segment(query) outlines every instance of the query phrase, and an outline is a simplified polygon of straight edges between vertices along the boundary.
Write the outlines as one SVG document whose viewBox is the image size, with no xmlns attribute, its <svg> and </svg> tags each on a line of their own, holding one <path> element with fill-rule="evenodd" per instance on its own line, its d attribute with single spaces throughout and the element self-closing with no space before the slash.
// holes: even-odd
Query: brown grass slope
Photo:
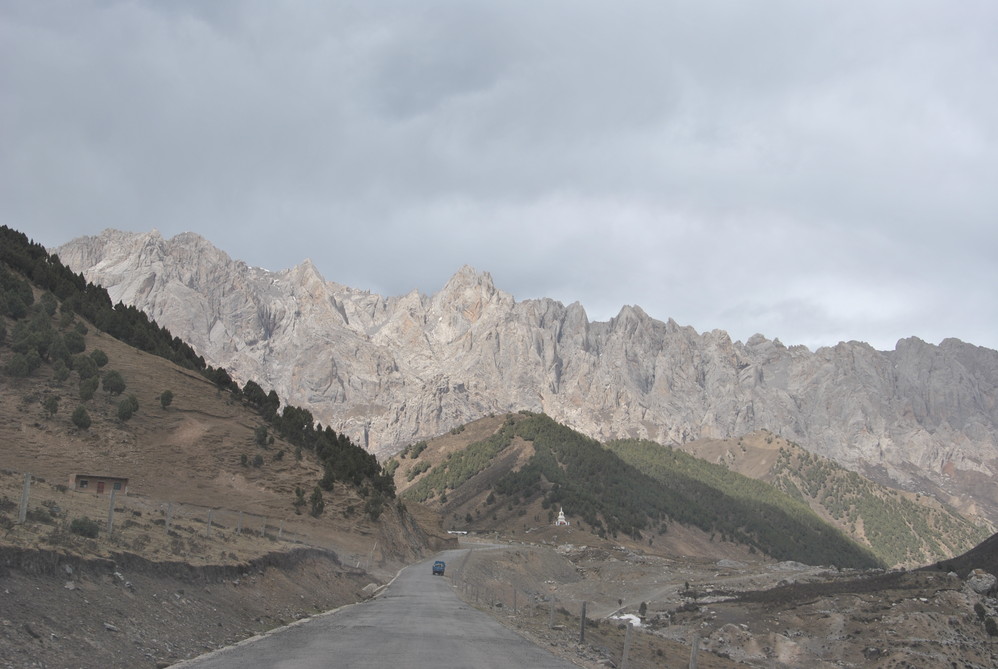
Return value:
<svg viewBox="0 0 998 669">
<path fill-rule="evenodd" d="M 163 666 L 287 622 L 365 597 L 364 585 L 386 581 L 399 566 L 447 542 L 446 535 L 433 529 L 434 517 L 421 512 L 418 519 L 393 500 L 375 522 L 364 513 L 364 499 L 353 486 L 338 482 L 324 495 L 325 511 L 313 518 L 307 505 L 299 515 L 293 504 L 298 485 L 310 494 L 323 471 L 311 452 L 300 453 L 279 438 L 264 447 L 257 444 L 255 430 L 266 424 L 258 413 L 196 373 L 131 347 L 85 323 L 86 354 L 100 348 L 110 359 L 100 372 L 119 371 L 127 386 L 120 397 L 99 389 L 90 400 L 81 400 L 77 372 L 60 382 L 47 362 L 23 379 L 3 373 L 13 354 L 8 341 L 15 322 L 2 316 L 9 338 L 0 345 L 0 589 L 4 592 L 0 623 L 0 666 Z M 127 477 L 127 494 L 116 496 L 112 515 L 109 496 L 67 489 L 71 474 Z M 96 538 L 87 538 L 71 531 L 74 520 L 89 519 L 100 531 Z M 118 418 L 118 402 L 133 394 L 140 409 L 128 420 Z M 77 428 L 70 416 L 82 404 L 93 421 L 88 429 Z M 18 522 L 26 475 L 30 483 L 26 522 Z M 173 401 L 164 409 L 159 398 L 165 389 L 173 392 Z M 57 397 L 58 410 L 52 415 L 43 403 Z M 58 329 L 59 312 L 51 320 Z"/>
</svg>

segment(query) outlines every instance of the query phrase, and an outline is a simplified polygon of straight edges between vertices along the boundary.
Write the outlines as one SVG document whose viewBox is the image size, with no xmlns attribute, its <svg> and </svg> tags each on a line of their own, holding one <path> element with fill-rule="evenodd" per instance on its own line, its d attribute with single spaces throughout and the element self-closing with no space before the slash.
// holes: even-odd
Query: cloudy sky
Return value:
<svg viewBox="0 0 998 669">
<path fill-rule="evenodd" d="M 998 349 L 998 3 L 986 0 L 674 2 L 665 0 L 568 1 L 362 0 L 355 2 L 236 0 L 0 0 L 0 221 L 51 247 L 110 227 L 133 231 L 198 232 L 236 259 L 277 271 L 311 258 L 327 279 L 386 295 L 437 291 L 464 263 L 492 274 L 496 284 L 519 300 L 541 296 L 583 304 L 592 320 L 609 320 L 627 303 L 702 331 L 720 328 L 743 341 L 756 332 L 813 348 L 855 338 L 889 350 L 900 337 L 917 336 L 936 344 L 947 336 Z"/>
</svg>

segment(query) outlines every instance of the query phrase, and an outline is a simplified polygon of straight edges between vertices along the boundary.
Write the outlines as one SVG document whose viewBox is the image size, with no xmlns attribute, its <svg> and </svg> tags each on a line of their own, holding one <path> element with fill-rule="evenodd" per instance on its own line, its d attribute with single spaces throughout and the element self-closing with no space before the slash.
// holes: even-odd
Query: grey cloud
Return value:
<svg viewBox="0 0 998 669">
<path fill-rule="evenodd" d="M 998 11 L 990 2 L 760 3 L 639 2 L 468 3 L 464 2 L 294 3 L 256 2 L 145 2 L 9 3 L 0 11 L 0 152 L 0 212 L 6 222 L 51 245 L 107 227 L 200 232 L 233 256 L 277 270 L 310 256 L 329 279 L 390 294 L 436 290 L 465 262 L 492 273 L 500 286 L 518 296 L 581 301 L 593 318 L 608 319 L 624 304 L 639 304 L 654 316 L 746 338 L 757 331 L 788 343 L 833 344 L 840 339 L 864 339 L 882 348 L 909 334 L 935 341 L 950 335 L 995 347 L 998 316 L 987 289 L 998 282 L 996 212 L 998 208 L 998 55 L 991 33 Z"/>
</svg>

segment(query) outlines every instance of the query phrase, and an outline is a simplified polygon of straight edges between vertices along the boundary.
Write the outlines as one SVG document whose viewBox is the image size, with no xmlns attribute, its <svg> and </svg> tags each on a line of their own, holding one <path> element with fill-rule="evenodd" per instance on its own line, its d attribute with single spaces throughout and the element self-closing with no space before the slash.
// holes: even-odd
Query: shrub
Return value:
<svg viewBox="0 0 998 669">
<path fill-rule="evenodd" d="M 995 618 L 988 616 L 985 621 L 985 628 L 988 634 L 993 637 L 998 636 L 998 623 L 996 623 Z"/>
<path fill-rule="evenodd" d="M 365 512 L 372 521 L 377 521 L 379 518 L 383 510 L 385 500 L 383 495 L 379 492 L 375 492 L 365 503 Z"/>
<path fill-rule="evenodd" d="M 70 370 L 63 360 L 59 359 L 54 362 L 53 367 L 53 377 L 56 382 L 61 384 L 67 380 L 70 374 Z"/>
<path fill-rule="evenodd" d="M 19 295 L 8 295 L 6 303 L 6 311 L 7 315 L 16 320 L 26 317 L 28 312 L 28 307 Z"/>
<path fill-rule="evenodd" d="M 78 374 L 81 380 L 95 378 L 98 374 L 98 369 L 96 364 L 91 357 L 83 354 L 78 354 L 72 357 L 72 367 Z"/>
<path fill-rule="evenodd" d="M 325 505 L 321 489 L 316 485 L 310 497 L 311 513 L 312 517 L 318 517 L 323 513 Z"/>
<path fill-rule="evenodd" d="M 59 407 L 59 396 L 50 395 L 43 400 L 42 405 L 44 409 L 49 415 L 50 417 L 55 415 L 58 411 Z"/>
<path fill-rule="evenodd" d="M 137 409 L 137 400 L 134 399 L 134 396 L 129 396 L 119 402 L 118 409 L 118 418 L 123 421 L 129 420 L 134 414 Z"/>
<path fill-rule="evenodd" d="M 301 515 L 301 508 L 305 506 L 306 502 L 303 489 L 299 486 L 296 486 L 295 491 L 295 499 L 293 502 L 293 506 L 297 515 Z"/>
<path fill-rule="evenodd" d="M 58 303 L 55 297 L 51 292 L 44 293 L 40 300 L 40 304 L 44 312 L 50 317 L 54 316 L 58 307 Z"/>
<path fill-rule="evenodd" d="M 47 524 L 53 524 L 54 519 L 49 509 L 42 507 L 28 508 L 26 514 L 26 519 L 33 522 L 37 522 Z"/>
<path fill-rule="evenodd" d="M 31 370 L 27 356 L 22 353 L 15 353 L 11 359 L 7 363 L 5 370 L 8 375 L 17 378 L 23 378 L 29 376 Z"/>
<path fill-rule="evenodd" d="M 107 354 L 103 350 L 99 349 L 94 349 L 90 354 L 90 356 L 98 367 L 101 368 L 107 364 L 109 360 Z"/>
<path fill-rule="evenodd" d="M 331 463 L 327 462 L 324 466 L 324 474 L 318 483 L 318 487 L 324 490 L 331 492 L 334 488 L 335 476 Z"/>
<path fill-rule="evenodd" d="M 99 524 L 95 521 L 85 517 L 73 519 L 70 525 L 70 531 L 74 534 L 89 538 L 97 538 L 99 534 Z"/>
<path fill-rule="evenodd" d="M 85 339 L 81 334 L 75 331 L 69 331 L 64 334 L 63 338 L 64 344 L 70 353 L 75 354 L 82 354 L 86 348 Z"/>
<path fill-rule="evenodd" d="M 91 425 L 91 419 L 85 408 L 81 405 L 76 408 L 73 413 L 71 418 L 73 423 L 80 429 L 88 429 Z"/>
<path fill-rule="evenodd" d="M 72 355 L 65 343 L 64 337 L 56 334 L 53 338 L 48 350 L 48 357 L 53 363 L 58 362 L 64 365 L 68 365 L 72 363 Z"/>
<path fill-rule="evenodd" d="M 102 382 L 102 386 L 104 390 L 113 395 L 119 395 L 125 390 L 126 386 L 125 382 L 120 373 L 115 370 L 111 370 L 104 374 Z"/>
<path fill-rule="evenodd" d="M 160 402 L 163 409 L 165 409 L 171 405 L 174 397 L 173 391 L 169 390 L 165 390 L 160 396 Z"/>
<path fill-rule="evenodd" d="M 79 395 L 81 400 L 86 401 L 92 399 L 99 385 L 99 379 L 95 376 L 81 379 L 79 386 Z"/>
</svg>

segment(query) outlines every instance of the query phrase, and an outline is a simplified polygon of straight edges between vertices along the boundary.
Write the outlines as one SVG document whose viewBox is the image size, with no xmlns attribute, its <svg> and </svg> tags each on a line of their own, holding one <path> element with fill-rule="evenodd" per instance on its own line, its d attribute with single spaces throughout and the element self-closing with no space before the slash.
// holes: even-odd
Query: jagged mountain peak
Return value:
<svg viewBox="0 0 998 669">
<path fill-rule="evenodd" d="M 465 264 L 454 273 L 445 285 L 442 292 L 447 292 L 465 287 L 469 285 L 478 285 L 489 291 L 495 291 L 493 280 L 489 272 L 480 272 L 470 265 Z"/>
<path fill-rule="evenodd" d="M 386 298 L 325 281 L 309 261 L 281 274 L 252 271 L 191 237 L 184 248 L 174 237 L 153 255 L 128 242 L 128 233 L 113 232 L 101 243 L 83 237 L 58 249 L 65 264 L 107 288 L 112 297 L 143 309 L 189 343 L 212 365 L 228 368 L 237 380 L 256 379 L 381 455 L 488 414 L 522 410 L 541 411 L 595 438 L 639 437 L 673 445 L 704 437 L 731 437 L 766 428 L 853 468 L 944 498 L 972 500 L 998 521 L 998 352 L 949 340 L 937 347 L 914 338 L 900 341 L 894 352 L 880 352 L 858 341 L 812 351 L 755 335 L 742 345 L 718 329 L 702 335 L 691 327 L 653 319 L 638 306 L 627 305 L 608 323 L 590 323 L 583 308 L 544 298 L 518 301 L 495 286 L 490 274 L 462 266 L 436 294 Z"/>
<path fill-rule="evenodd" d="M 437 339 L 444 341 L 451 341 L 463 335 L 473 326 L 483 319 L 488 320 L 490 314 L 494 316 L 512 309 L 515 304 L 512 296 L 497 289 L 490 274 L 486 272 L 479 272 L 466 264 L 454 274 L 440 291 L 430 297 L 427 312 L 427 320 Z"/>
<path fill-rule="evenodd" d="M 291 287 L 297 286 L 303 288 L 309 293 L 324 292 L 328 291 L 327 282 L 313 262 L 310 258 L 307 258 L 299 264 L 279 274 L 287 281 Z"/>
<path fill-rule="evenodd" d="M 461 307 L 470 301 L 490 301 L 498 292 L 491 276 L 488 272 L 479 272 L 469 265 L 464 265 L 450 278 L 440 291 L 433 296 L 434 302 L 446 304 L 451 304 Z"/>
</svg>

